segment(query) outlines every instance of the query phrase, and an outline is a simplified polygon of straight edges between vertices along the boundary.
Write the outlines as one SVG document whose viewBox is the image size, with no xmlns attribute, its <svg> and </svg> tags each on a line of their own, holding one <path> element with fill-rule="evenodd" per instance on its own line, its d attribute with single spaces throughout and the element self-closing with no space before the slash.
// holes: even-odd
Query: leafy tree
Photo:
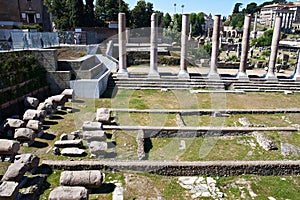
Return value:
<svg viewBox="0 0 300 200">
<path fill-rule="evenodd" d="M 95 18 L 94 7 L 93 0 L 86 0 L 85 11 L 85 24 L 83 25 L 88 26 L 94 26 L 95 24 Z"/>
<path fill-rule="evenodd" d="M 254 45 L 262 47 L 263 46 L 270 46 L 272 41 L 273 34 L 273 30 L 269 30 L 265 31 L 262 37 L 255 39 L 252 41 L 251 45 L 254 46 Z"/>
<path fill-rule="evenodd" d="M 173 26 L 169 26 L 168 28 L 163 30 L 163 35 L 164 37 L 169 39 L 170 40 L 172 41 L 170 42 L 175 42 L 179 43 L 181 38 L 181 32 L 178 31 L 178 22 L 176 21 L 175 20 Z"/>
<path fill-rule="evenodd" d="M 239 13 L 241 12 L 239 10 L 240 8 L 243 4 L 241 3 L 236 3 L 233 10 L 232 14 Z"/>
<path fill-rule="evenodd" d="M 170 17 L 169 13 L 166 13 L 164 17 L 164 22 L 165 28 L 169 27 L 172 20 L 171 15 Z"/>
<path fill-rule="evenodd" d="M 253 2 L 249 4 L 248 3 L 245 9 L 243 9 L 243 12 L 249 14 L 251 14 L 253 17 L 253 14 L 259 11 L 260 9 L 259 5 L 258 7 L 256 3 Z"/>
<path fill-rule="evenodd" d="M 192 35 L 194 36 L 198 36 L 202 34 L 203 33 L 202 26 L 205 22 L 204 15 L 204 13 L 202 12 L 197 14 L 195 13 L 191 13 L 190 16 L 190 24 L 192 24 Z"/>
<path fill-rule="evenodd" d="M 81 0 L 71 0 L 67 1 L 67 7 L 69 8 L 70 14 L 70 18 L 69 23 L 70 21 L 70 27 L 73 28 L 80 26 L 84 25 L 83 24 L 82 16 L 84 16 L 83 7 L 83 1 Z"/>
<path fill-rule="evenodd" d="M 177 31 L 180 32 L 181 32 L 182 26 L 182 14 L 175 14 L 174 17 L 174 23 L 175 25 L 175 21 L 177 25 L 176 26 Z M 172 27 L 174 28 L 175 26 Z"/>
<path fill-rule="evenodd" d="M 128 4 L 127 4 L 122 0 L 121 1 L 119 5 L 119 1 L 113 0 L 97 0 L 96 2 L 96 6 L 95 13 L 96 21 L 98 21 L 98 24 L 103 25 L 104 21 L 117 21 L 118 19 L 118 13 L 121 12 L 125 13 L 126 14 L 126 18 L 128 21 L 129 17 L 129 9 Z"/>
<path fill-rule="evenodd" d="M 151 16 L 154 11 L 153 10 L 153 4 L 149 2 L 146 3 L 145 0 L 139 0 L 137 3 L 137 4 L 131 12 L 131 28 L 135 28 L 150 27 L 151 25 Z"/>
<path fill-rule="evenodd" d="M 48 8 L 48 10 L 51 14 L 52 13 L 54 24 L 55 22 L 56 28 L 63 30 L 66 30 L 70 28 L 69 19 L 70 18 L 69 11 L 67 5 L 67 0 L 45 0 L 45 4 Z"/>
<path fill-rule="evenodd" d="M 244 19 L 244 14 L 242 13 L 234 13 L 236 14 L 232 14 L 231 19 L 230 21 L 226 21 L 225 24 L 227 26 L 233 26 L 233 28 L 239 28 L 243 27 Z"/>
</svg>

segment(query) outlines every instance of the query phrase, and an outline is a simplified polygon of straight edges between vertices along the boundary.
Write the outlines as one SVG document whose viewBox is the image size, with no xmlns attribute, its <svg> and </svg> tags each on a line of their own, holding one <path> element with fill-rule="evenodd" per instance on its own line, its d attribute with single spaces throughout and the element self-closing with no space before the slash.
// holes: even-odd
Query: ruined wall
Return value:
<svg viewBox="0 0 300 200">
<path fill-rule="evenodd" d="M 245 174 L 268 175 L 280 176 L 281 175 L 300 175 L 300 161 L 218 161 L 196 162 L 187 162 L 165 161 L 164 162 L 158 161 L 84 161 L 58 161 L 44 160 L 43 164 L 49 165 L 52 169 L 67 170 L 91 170 L 93 169 L 109 171 L 125 171 L 129 170 L 146 172 L 169 176 L 193 176 L 197 175 L 220 176 L 236 176 Z"/>
</svg>

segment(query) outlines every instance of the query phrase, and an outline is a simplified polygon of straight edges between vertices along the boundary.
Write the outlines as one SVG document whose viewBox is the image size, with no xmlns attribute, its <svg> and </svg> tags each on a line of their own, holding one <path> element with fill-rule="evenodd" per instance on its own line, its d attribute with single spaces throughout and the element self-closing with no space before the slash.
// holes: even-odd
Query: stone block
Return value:
<svg viewBox="0 0 300 200">
<path fill-rule="evenodd" d="M 7 118 L 4 123 L 3 127 L 4 131 L 11 128 L 18 128 L 25 127 L 25 123 L 24 121 L 19 119 Z"/>
<path fill-rule="evenodd" d="M 22 163 L 18 162 L 10 165 L 5 173 L 2 178 L 2 181 L 13 181 L 17 182 L 21 181 L 21 180 L 28 169 L 28 165 L 26 163 Z"/>
<path fill-rule="evenodd" d="M 17 195 L 19 191 L 19 183 L 12 181 L 4 181 L 0 186 L 0 199 L 3 200 L 15 200 Z"/>
<path fill-rule="evenodd" d="M 39 104 L 39 100 L 37 98 L 31 97 L 25 97 L 24 99 L 24 103 L 25 107 L 32 108 L 37 108 L 37 107 Z"/>
<path fill-rule="evenodd" d="M 85 150 L 74 147 L 70 148 L 65 148 L 61 150 L 61 154 L 67 156 L 81 156 L 85 154 Z"/>
<path fill-rule="evenodd" d="M 4 139 L 0 139 L 0 155 L 16 155 L 18 152 L 20 148 L 20 143 L 17 141 L 10 140 Z"/>
<path fill-rule="evenodd" d="M 50 99 L 51 99 L 55 102 L 57 106 L 64 105 L 67 101 L 68 100 L 66 96 L 62 94 L 60 95 L 55 95 L 50 97 Z"/>
<path fill-rule="evenodd" d="M 28 169 L 27 170 L 29 171 L 34 169 L 38 167 L 40 159 L 39 157 L 34 154 L 20 154 L 22 155 L 17 155 L 15 158 L 15 163 L 24 163 L 28 165 Z"/>
<path fill-rule="evenodd" d="M 102 130 L 102 123 L 98 122 L 93 122 L 88 121 L 84 122 L 84 123 L 82 127 L 83 131 L 89 131 Z"/>
<path fill-rule="evenodd" d="M 102 171 L 94 170 L 88 170 L 84 171 L 65 171 L 61 173 L 60 180 L 60 185 L 65 186 L 82 186 L 89 189 L 95 188 L 99 188 L 102 184 L 103 180 L 103 174 L 100 172 Z"/>
<path fill-rule="evenodd" d="M 76 147 L 80 148 L 83 147 L 83 143 L 81 139 L 79 140 L 60 140 L 55 142 L 54 145 L 56 147 L 63 148 L 72 147 Z"/>
<path fill-rule="evenodd" d="M 108 142 L 98 141 L 92 141 L 89 146 L 89 147 L 91 154 L 92 154 L 97 157 L 104 157 L 106 155 L 108 146 L 107 143 Z"/>
<path fill-rule="evenodd" d="M 15 130 L 14 138 L 18 141 L 22 142 L 33 141 L 35 139 L 36 135 L 36 134 L 32 129 L 26 128 L 19 128 Z"/>
<path fill-rule="evenodd" d="M 37 120 L 41 121 L 44 120 L 44 119 L 46 115 L 46 110 L 39 109 L 37 110 L 30 109 L 26 110 L 23 116 L 23 120 L 26 121 L 33 120 Z"/>
<path fill-rule="evenodd" d="M 72 187 L 68 186 L 61 186 L 54 188 L 50 193 L 48 200 L 88 200 L 88 191 L 85 187 L 75 186 Z"/>
<path fill-rule="evenodd" d="M 96 121 L 103 123 L 109 123 L 110 121 L 110 109 L 106 108 L 100 108 L 98 109 L 97 110 L 96 117 Z"/>
<path fill-rule="evenodd" d="M 83 134 L 83 139 L 87 141 L 87 142 L 96 141 L 106 141 L 107 139 L 105 132 L 105 131 L 98 130 L 96 131 L 85 131 Z"/>
<path fill-rule="evenodd" d="M 38 132 L 42 130 L 43 123 L 37 120 L 29 120 L 26 125 L 26 129 L 27 128 L 34 130 L 36 132 Z"/>
<path fill-rule="evenodd" d="M 253 135 L 255 136 L 257 141 L 260 146 L 266 150 L 276 150 L 278 149 L 275 143 L 276 142 L 274 142 L 266 135 L 262 133 L 258 132 L 254 132 Z"/>
<path fill-rule="evenodd" d="M 64 89 L 66 90 L 62 90 L 64 91 L 60 94 L 65 95 L 66 98 L 68 99 L 72 99 L 73 100 L 75 96 L 74 90 L 72 89 Z"/>
</svg>

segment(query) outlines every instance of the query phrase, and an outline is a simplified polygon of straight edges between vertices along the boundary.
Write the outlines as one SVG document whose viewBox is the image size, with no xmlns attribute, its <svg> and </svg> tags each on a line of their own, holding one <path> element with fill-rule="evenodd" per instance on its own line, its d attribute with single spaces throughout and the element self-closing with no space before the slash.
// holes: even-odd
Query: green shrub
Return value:
<svg viewBox="0 0 300 200">
<path fill-rule="evenodd" d="M 159 64 L 172 65 L 180 65 L 180 57 L 174 56 L 158 56 L 158 62 Z"/>
</svg>

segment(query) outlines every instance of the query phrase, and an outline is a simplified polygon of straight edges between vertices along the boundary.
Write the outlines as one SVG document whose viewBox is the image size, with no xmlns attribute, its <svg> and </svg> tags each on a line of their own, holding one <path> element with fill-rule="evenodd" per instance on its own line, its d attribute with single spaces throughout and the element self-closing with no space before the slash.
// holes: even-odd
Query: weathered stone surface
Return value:
<svg viewBox="0 0 300 200">
<path fill-rule="evenodd" d="M 55 109 L 57 108 L 57 104 L 55 100 L 51 97 L 50 97 L 46 99 L 45 102 L 46 104 L 51 105 L 52 109 L 56 110 Z"/>
<path fill-rule="evenodd" d="M 73 147 L 71 148 L 65 148 L 61 150 L 61 154 L 64 155 L 69 156 L 67 155 L 72 156 L 82 156 L 85 152 L 85 150 Z"/>
<path fill-rule="evenodd" d="M 300 156 L 300 147 L 287 143 L 281 143 L 281 154 L 284 156 L 293 156 L 297 157 Z"/>
<path fill-rule="evenodd" d="M 97 157 L 101 156 L 101 157 L 105 156 L 106 152 L 107 154 L 107 149 L 108 147 L 107 142 L 99 141 L 92 141 L 89 146 L 89 147 L 91 154 L 95 155 Z"/>
<path fill-rule="evenodd" d="M 14 138 L 19 141 L 23 142 L 32 141 L 35 139 L 36 135 L 36 134 L 32 129 L 26 128 L 19 128 L 15 130 Z"/>
<path fill-rule="evenodd" d="M 60 186 L 55 188 L 50 193 L 48 200 L 88 200 L 88 192 L 86 188 L 84 187 L 75 186 L 75 187 L 64 186 Z"/>
<path fill-rule="evenodd" d="M 84 122 L 84 123 L 82 127 L 83 131 L 89 131 L 102 130 L 102 123 L 98 122 L 93 122 L 88 121 Z"/>
<path fill-rule="evenodd" d="M 98 130 L 96 131 L 85 131 L 83 134 L 83 139 L 87 141 L 87 142 L 96 141 L 106 141 L 107 139 L 105 132 L 105 131 Z"/>
<path fill-rule="evenodd" d="M 52 103 L 46 102 L 42 102 L 42 104 L 41 102 L 37 108 L 37 110 L 42 110 L 46 112 L 46 114 L 51 114 L 53 109 L 55 108 L 52 107 Z"/>
<path fill-rule="evenodd" d="M 39 100 L 37 98 L 31 97 L 25 97 L 24 100 L 24 105 L 29 108 L 37 108 L 37 107 L 39 104 Z"/>
<path fill-rule="evenodd" d="M 2 178 L 2 181 L 12 181 L 19 182 L 27 171 L 28 169 L 28 165 L 24 163 L 17 162 L 10 165 Z"/>
<path fill-rule="evenodd" d="M 275 143 L 276 142 L 274 142 L 266 135 L 262 133 L 258 132 L 254 132 L 253 135 L 255 136 L 258 143 L 258 144 L 266 150 L 276 150 L 278 149 Z"/>
<path fill-rule="evenodd" d="M 3 155 L 12 155 L 17 154 L 20 148 L 20 143 L 17 141 L 10 140 L 4 139 L 0 139 L 0 154 Z"/>
<path fill-rule="evenodd" d="M 73 89 L 66 89 L 60 94 L 65 95 L 66 98 L 69 99 L 74 99 L 75 94 Z"/>
<path fill-rule="evenodd" d="M 25 122 L 24 121 L 19 119 L 7 118 L 5 121 L 3 126 L 4 130 L 11 128 L 20 128 L 25 126 Z"/>
<path fill-rule="evenodd" d="M 247 119 L 249 118 L 244 117 L 242 118 L 240 118 L 238 119 L 239 123 L 245 127 L 251 127 L 254 125 Z"/>
<path fill-rule="evenodd" d="M 80 138 L 78 137 L 77 136 L 77 135 L 70 133 L 72 134 L 67 134 L 63 133 L 60 137 L 61 142 L 63 140 L 75 140 L 76 138 Z"/>
<path fill-rule="evenodd" d="M 142 130 L 138 132 L 136 140 L 137 142 L 137 149 L 138 159 L 140 160 L 144 160 L 146 157 L 144 146 L 145 145 L 144 142 L 145 135 L 143 131 Z"/>
<path fill-rule="evenodd" d="M 46 112 L 46 111 L 41 109 L 39 110 L 27 109 L 29 110 L 26 110 L 23 116 L 23 120 L 25 121 L 32 120 L 37 120 L 42 121 L 45 117 L 47 113 Z"/>
<path fill-rule="evenodd" d="M 66 103 L 67 99 L 65 95 L 61 94 L 62 95 L 55 95 L 50 97 L 58 106 L 63 105 Z"/>
<path fill-rule="evenodd" d="M 43 123 L 37 120 L 29 120 L 26 125 L 26 127 L 35 131 L 38 132 L 42 130 Z"/>
<path fill-rule="evenodd" d="M 83 146 L 83 143 L 81 139 L 79 140 L 64 140 L 56 141 L 54 144 L 55 147 L 63 148 L 70 147 L 79 147 L 79 148 Z"/>
<path fill-rule="evenodd" d="M 28 165 L 28 169 L 27 170 L 29 171 L 36 168 L 39 164 L 40 158 L 34 154 L 20 154 L 22 155 L 17 155 L 15 158 L 15 163 L 24 163 Z"/>
<path fill-rule="evenodd" d="M 4 181 L 0 186 L 0 199 L 3 200 L 12 200 L 16 199 L 17 193 L 18 195 L 19 187 L 19 183 L 12 181 Z"/>
<path fill-rule="evenodd" d="M 96 121 L 104 123 L 109 123 L 110 121 L 110 110 L 107 108 L 100 108 L 98 109 L 97 110 L 96 117 Z"/>
<path fill-rule="evenodd" d="M 101 171 L 95 170 L 88 170 L 86 171 L 65 171 L 61 173 L 60 180 L 60 185 L 67 186 L 81 186 L 85 187 L 89 189 L 92 188 L 96 188 L 100 187 L 103 181 L 103 173 L 102 175 Z"/>
</svg>

